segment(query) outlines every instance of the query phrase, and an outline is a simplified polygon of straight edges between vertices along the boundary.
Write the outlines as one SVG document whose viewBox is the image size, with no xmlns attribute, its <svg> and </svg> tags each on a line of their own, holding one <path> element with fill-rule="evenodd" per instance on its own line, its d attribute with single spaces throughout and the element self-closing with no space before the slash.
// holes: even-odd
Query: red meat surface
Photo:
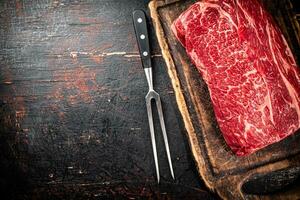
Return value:
<svg viewBox="0 0 300 200">
<path fill-rule="evenodd" d="M 222 133 L 227 143 L 236 155 L 241 156 L 250 154 L 266 146 L 279 141 L 297 131 L 300 126 L 300 86 L 299 69 L 283 35 L 271 17 L 257 0 L 203 0 L 192 5 L 173 22 L 172 29 L 178 39 L 186 49 L 187 53 L 199 71 L 208 87 L 216 118 Z"/>
</svg>

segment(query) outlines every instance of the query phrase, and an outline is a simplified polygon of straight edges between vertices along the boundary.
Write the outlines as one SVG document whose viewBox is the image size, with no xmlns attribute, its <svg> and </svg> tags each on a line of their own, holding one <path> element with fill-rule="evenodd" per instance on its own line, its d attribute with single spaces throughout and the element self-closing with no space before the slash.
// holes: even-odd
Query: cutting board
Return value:
<svg viewBox="0 0 300 200">
<path fill-rule="evenodd" d="M 191 0 L 184 1 L 182 0 L 156 1 L 149 2 L 151 17 L 167 68 L 168 73 L 174 89 L 178 106 L 185 126 L 191 149 L 199 174 L 206 184 L 211 190 L 216 191 L 223 199 L 300 199 L 300 136 L 299 131 L 295 134 L 279 142 L 269 146 L 251 155 L 243 157 L 236 157 L 226 144 L 219 129 L 213 110 L 207 86 L 201 78 L 198 72 L 189 59 L 184 49 L 174 36 L 170 28 L 173 21 L 195 1 Z M 299 45 L 297 36 L 291 27 L 286 8 L 286 1 L 277 1 L 265 0 L 263 2 L 267 10 L 276 17 L 275 19 L 281 28 L 291 46 L 294 53 L 297 54 L 297 49 Z"/>
</svg>

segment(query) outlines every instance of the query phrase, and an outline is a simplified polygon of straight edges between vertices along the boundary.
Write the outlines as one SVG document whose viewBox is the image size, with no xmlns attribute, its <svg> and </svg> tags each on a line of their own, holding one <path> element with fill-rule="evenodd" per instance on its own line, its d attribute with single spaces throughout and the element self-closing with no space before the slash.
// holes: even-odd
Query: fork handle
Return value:
<svg viewBox="0 0 300 200">
<path fill-rule="evenodd" d="M 141 57 L 143 68 L 151 68 L 151 59 L 149 41 L 148 34 L 146 17 L 144 12 L 141 10 L 135 10 L 133 13 L 133 22 L 136 36 L 139 49 Z"/>
</svg>

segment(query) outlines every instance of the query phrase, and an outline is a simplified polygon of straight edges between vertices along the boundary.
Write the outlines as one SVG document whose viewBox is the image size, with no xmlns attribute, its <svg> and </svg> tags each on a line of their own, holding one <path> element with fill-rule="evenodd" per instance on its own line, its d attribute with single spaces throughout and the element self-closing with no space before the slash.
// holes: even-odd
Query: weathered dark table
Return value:
<svg viewBox="0 0 300 200">
<path fill-rule="evenodd" d="M 118 0 L 26 0 L 2 0 L 0 4 L 0 108 L 1 121 L 0 146 L 0 186 L 3 194 L 12 199 L 51 198 L 60 198 L 73 199 L 90 197 L 121 197 L 134 198 L 139 196 L 154 197 L 167 197 L 179 195 L 198 195 L 197 197 L 209 197 L 201 189 L 206 190 L 198 175 L 193 162 L 181 118 L 177 109 L 174 94 L 151 26 L 151 43 L 153 52 L 154 82 L 157 90 L 161 96 L 175 173 L 176 181 L 171 179 L 160 129 L 156 129 L 158 144 L 158 151 L 162 182 L 160 186 L 156 185 L 154 164 L 144 98 L 148 88 L 138 53 L 131 17 L 132 11 L 139 8 L 146 9 L 143 1 L 137 0 L 124 1 Z M 159 127 L 158 117 L 155 112 L 155 125 Z"/>
</svg>

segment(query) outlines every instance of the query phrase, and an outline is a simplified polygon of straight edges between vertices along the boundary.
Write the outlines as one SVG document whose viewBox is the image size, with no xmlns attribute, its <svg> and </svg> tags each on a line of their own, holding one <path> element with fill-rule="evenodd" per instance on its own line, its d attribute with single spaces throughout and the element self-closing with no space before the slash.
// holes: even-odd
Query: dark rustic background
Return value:
<svg viewBox="0 0 300 200">
<path fill-rule="evenodd" d="M 0 0 L 0 199 L 91 199 L 122 198 L 133 199 L 142 197 L 153 198 L 203 199 L 218 198 L 209 192 L 199 177 L 189 148 L 183 123 L 177 107 L 173 90 L 151 24 L 150 28 L 154 73 L 154 85 L 161 96 L 176 180 L 172 180 L 169 171 L 157 114 L 154 113 L 161 178 L 161 184 L 157 185 L 145 103 L 144 98 L 148 90 L 146 80 L 141 65 L 134 33 L 131 16 L 134 9 L 146 9 L 146 1 L 138 0 Z M 295 16 L 299 21 L 299 1 L 293 0 L 295 7 Z M 300 50 L 294 49 L 296 53 Z"/>
<path fill-rule="evenodd" d="M 198 175 L 194 165 L 181 119 L 176 104 L 174 95 L 152 27 L 150 31 L 154 71 L 154 82 L 162 100 L 176 180 L 174 182 L 170 175 L 161 135 L 160 128 L 156 129 L 158 145 L 158 152 L 162 184 L 157 187 L 153 157 L 144 98 L 148 90 L 146 80 L 141 65 L 134 33 L 131 16 L 134 9 L 146 9 L 145 2 L 138 0 L 125 1 L 121 0 L 1 0 L 0 4 L 0 118 L 1 122 L 0 145 L 0 186 L 3 199 L 59 198 L 72 199 L 97 197 L 119 197 L 134 198 L 139 196 L 152 197 L 174 197 L 190 195 L 209 198 L 208 194 L 201 190 L 205 188 Z M 155 126 L 160 126 L 155 112 Z"/>
</svg>

